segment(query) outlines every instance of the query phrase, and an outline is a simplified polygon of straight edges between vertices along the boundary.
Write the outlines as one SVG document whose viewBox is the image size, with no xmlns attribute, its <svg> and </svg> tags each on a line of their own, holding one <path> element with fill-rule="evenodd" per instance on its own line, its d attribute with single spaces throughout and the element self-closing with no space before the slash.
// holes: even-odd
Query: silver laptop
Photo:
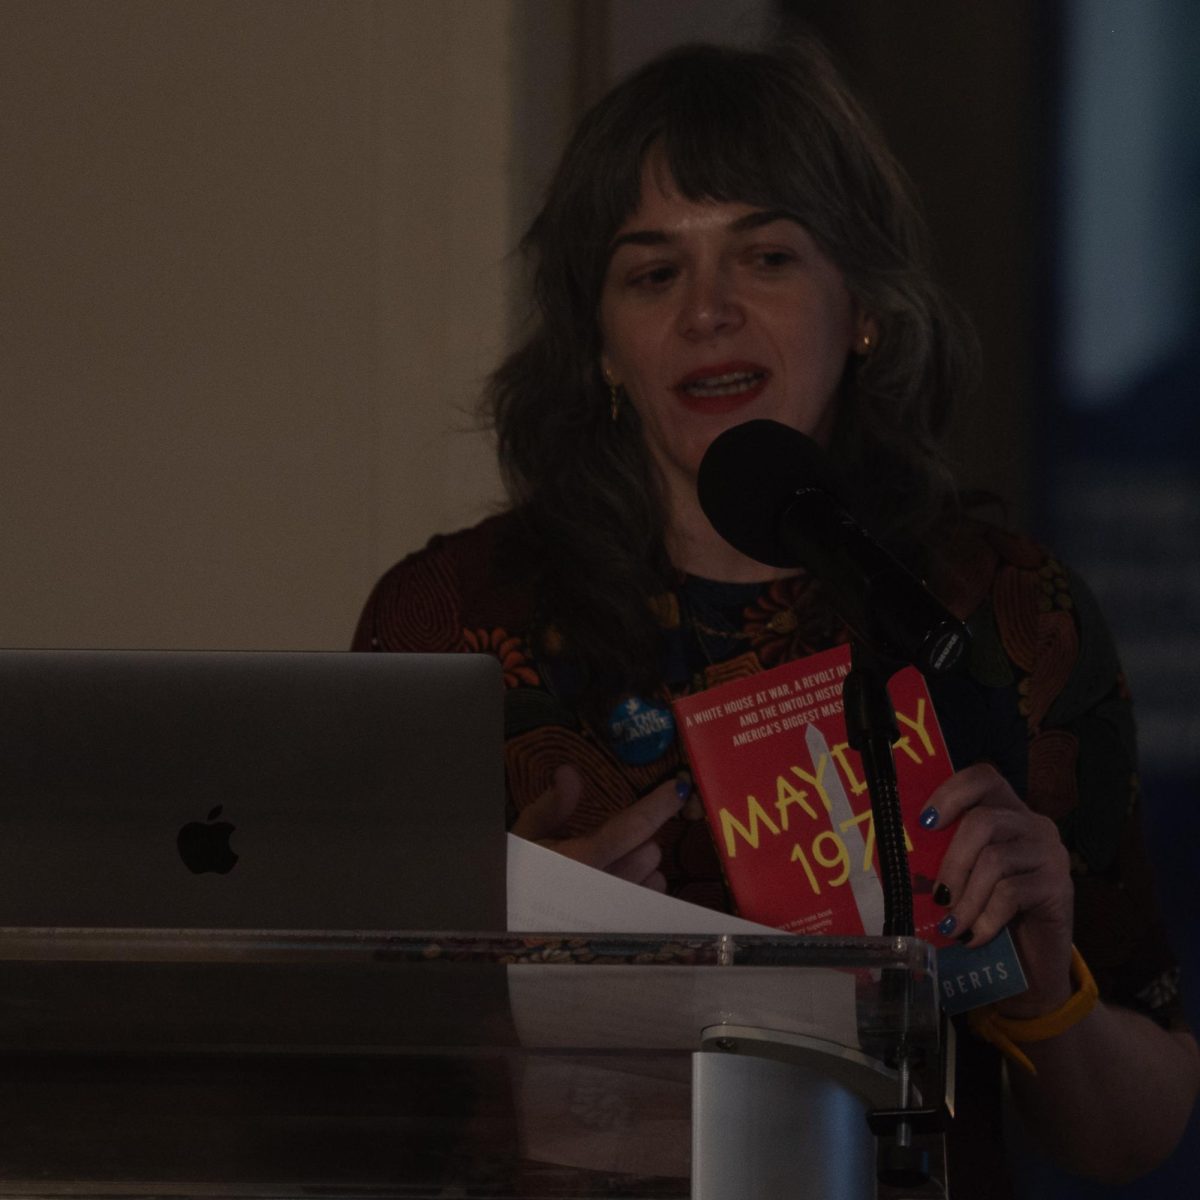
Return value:
<svg viewBox="0 0 1200 1200">
<path fill-rule="evenodd" d="M 505 846 L 502 749 L 502 686 L 498 663 L 489 656 L 324 653 L 60 651 L 0 651 L 0 927 L 106 927 L 254 929 L 499 930 L 505 929 Z"/>
<path fill-rule="evenodd" d="M 441 1160 L 460 1142 L 484 1092 L 506 1111 L 507 1076 L 479 1069 L 452 1048 L 510 1040 L 504 968 L 480 972 L 451 959 L 438 971 L 400 957 L 401 935 L 333 938 L 353 950 L 326 954 L 313 930 L 503 931 L 506 918 L 501 671 L 491 656 L 445 655 L 9 651 L 0 653 L 0 1055 L 0 1195 L 148 1195 L 447 1194 L 407 1186 L 445 1175 Z M 140 927 L 183 953 L 149 954 L 139 935 L 100 932 Z M 232 930 L 212 953 L 203 937 L 178 930 Z"/>
</svg>

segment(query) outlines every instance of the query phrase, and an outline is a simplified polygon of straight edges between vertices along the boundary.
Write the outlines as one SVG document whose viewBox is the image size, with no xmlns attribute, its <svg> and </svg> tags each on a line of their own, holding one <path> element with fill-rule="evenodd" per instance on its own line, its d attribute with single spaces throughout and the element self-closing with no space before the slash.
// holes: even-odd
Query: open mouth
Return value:
<svg viewBox="0 0 1200 1200">
<path fill-rule="evenodd" d="M 766 380 L 766 373 L 754 371 L 736 371 L 689 382 L 679 385 L 688 395 L 704 398 L 736 395 Z"/>
<path fill-rule="evenodd" d="M 693 406 L 705 407 L 714 403 L 718 405 L 744 402 L 756 396 L 766 384 L 770 371 L 752 364 L 730 363 L 702 369 L 691 373 L 679 381 L 674 389 L 683 401 Z"/>
</svg>

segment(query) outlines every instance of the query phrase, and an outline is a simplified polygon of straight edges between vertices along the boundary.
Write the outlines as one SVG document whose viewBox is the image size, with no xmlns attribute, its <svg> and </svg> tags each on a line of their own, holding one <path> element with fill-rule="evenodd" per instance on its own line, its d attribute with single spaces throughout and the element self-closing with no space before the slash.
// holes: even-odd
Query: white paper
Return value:
<svg viewBox="0 0 1200 1200">
<path fill-rule="evenodd" d="M 508 930 L 515 932 L 581 932 L 703 934 L 739 933 L 787 936 L 782 931 L 657 893 L 590 867 L 513 834 L 508 834 L 507 872 Z"/>
<path fill-rule="evenodd" d="M 525 1046 L 695 1048 L 701 1028 L 728 1023 L 806 1034 L 851 1046 L 857 1046 L 853 977 L 838 970 L 742 966 L 690 972 L 671 967 L 642 967 L 631 973 L 542 964 L 510 966 L 509 983 L 517 1029 Z M 779 930 L 681 901 L 617 878 L 510 834 L 508 838 L 509 930 L 515 932 L 707 934 L 735 933 L 789 936 Z"/>
</svg>

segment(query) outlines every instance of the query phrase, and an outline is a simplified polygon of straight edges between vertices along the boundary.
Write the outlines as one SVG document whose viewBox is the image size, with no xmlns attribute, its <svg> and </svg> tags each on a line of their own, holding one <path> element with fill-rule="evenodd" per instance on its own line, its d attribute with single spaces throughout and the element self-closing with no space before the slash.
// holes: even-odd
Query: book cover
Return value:
<svg viewBox="0 0 1200 1200">
<path fill-rule="evenodd" d="M 801 935 L 878 935 L 882 930 L 884 906 L 869 793 L 858 754 L 848 746 L 840 687 L 850 668 L 850 647 L 841 646 L 728 682 L 675 702 L 676 719 L 739 916 Z M 917 819 L 935 788 L 954 771 L 923 675 L 910 665 L 897 673 L 888 684 L 900 734 L 893 749 L 912 884 L 915 936 L 949 952 L 946 964 L 986 950 L 990 969 L 978 988 L 964 986 L 942 996 L 944 1007 L 953 1012 L 1024 990 L 1024 981 L 1009 932 L 971 953 L 936 930 L 946 911 L 931 898 L 939 865 L 953 830 L 922 830 Z"/>
</svg>

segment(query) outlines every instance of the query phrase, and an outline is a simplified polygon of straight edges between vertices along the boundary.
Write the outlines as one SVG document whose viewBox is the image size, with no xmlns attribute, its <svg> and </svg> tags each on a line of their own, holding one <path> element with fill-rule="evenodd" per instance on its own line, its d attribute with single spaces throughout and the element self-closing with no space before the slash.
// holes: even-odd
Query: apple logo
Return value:
<svg viewBox="0 0 1200 1200">
<path fill-rule="evenodd" d="M 180 829 L 177 839 L 179 853 L 185 865 L 194 873 L 214 872 L 221 874 L 227 874 L 238 860 L 238 856 L 231 848 L 230 839 L 235 827 L 231 822 L 217 820 L 224 806 L 218 805 L 211 810 L 205 822 L 194 821 L 186 824 Z"/>
</svg>

